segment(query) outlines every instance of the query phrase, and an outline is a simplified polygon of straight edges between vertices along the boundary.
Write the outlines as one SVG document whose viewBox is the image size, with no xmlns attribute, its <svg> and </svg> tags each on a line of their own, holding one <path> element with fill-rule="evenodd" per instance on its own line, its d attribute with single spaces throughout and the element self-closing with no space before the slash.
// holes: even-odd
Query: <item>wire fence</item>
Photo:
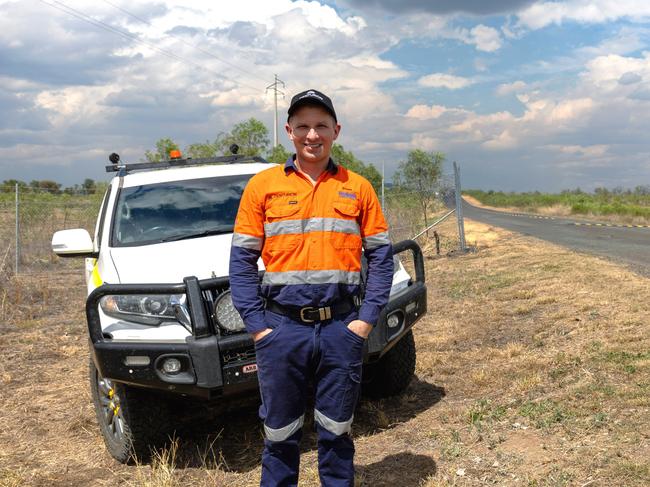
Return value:
<svg viewBox="0 0 650 487">
<path fill-rule="evenodd" d="M 82 228 L 93 234 L 103 194 L 99 192 L 71 191 L 64 192 L 23 187 L 0 192 L 0 287 L 6 278 L 16 275 L 43 275 L 64 270 L 81 269 L 80 259 L 67 259 L 56 256 L 51 249 L 51 239 L 54 232 L 65 229 Z M 459 248 L 459 225 L 455 218 L 448 217 L 431 228 L 427 228 L 454 209 L 455 186 L 453 176 L 445 175 L 441 180 L 438 188 L 432 193 L 423 194 L 417 191 L 407 191 L 391 188 L 384 191 L 382 196 L 384 212 L 389 224 L 391 238 L 395 242 L 415 237 L 425 251 L 443 254 Z"/>
<path fill-rule="evenodd" d="M 9 276 L 19 274 L 38 274 L 52 272 L 64 268 L 79 267 L 79 260 L 58 258 L 51 250 L 51 239 L 54 231 L 73 228 L 84 228 L 92 234 L 100 205 L 102 195 L 80 191 L 62 193 L 58 191 L 21 187 L 16 187 L 13 191 L 0 193 L 0 275 Z"/>
</svg>

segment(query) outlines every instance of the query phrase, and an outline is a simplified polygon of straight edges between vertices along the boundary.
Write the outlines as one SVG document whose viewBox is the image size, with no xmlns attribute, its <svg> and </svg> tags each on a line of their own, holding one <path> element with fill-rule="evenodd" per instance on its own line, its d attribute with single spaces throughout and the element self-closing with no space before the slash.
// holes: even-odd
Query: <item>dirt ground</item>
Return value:
<svg viewBox="0 0 650 487">
<path fill-rule="evenodd" d="M 551 486 L 650 486 L 650 281 L 598 258 L 582 255 L 536 240 L 467 221 L 467 241 L 478 248 L 469 254 L 427 255 L 428 314 L 415 328 L 417 351 L 416 377 L 404 395 L 380 401 L 362 400 L 355 417 L 357 486 L 452 486 L 497 485 Z M 0 326 L 0 486 L 181 486 L 251 486 L 259 483 L 262 437 L 254 404 L 181 433 L 172 447 L 149 465 L 123 466 L 109 458 L 98 431 L 88 391 L 87 371 L 88 353 L 83 311 L 82 272 L 3 283 L 21 291 L 11 294 L 16 312 Z M 306 425 L 301 468 L 301 486 L 318 485 L 315 444 L 311 423 Z"/>
</svg>

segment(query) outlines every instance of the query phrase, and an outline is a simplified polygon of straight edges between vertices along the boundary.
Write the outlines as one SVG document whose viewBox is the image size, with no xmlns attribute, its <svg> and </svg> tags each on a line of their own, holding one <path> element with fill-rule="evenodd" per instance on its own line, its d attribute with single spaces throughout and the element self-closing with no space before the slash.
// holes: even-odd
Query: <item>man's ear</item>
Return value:
<svg viewBox="0 0 650 487">
<path fill-rule="evenodd" d="M 291 127 L 288 122 L 286 123 L 285 124 L 285 129 L 290 140 L 293 140 L 293 132 Z"/>
<path fill-rule="evenodd" d="M 338 137 L 339 133 L 341 129 L 341 125 L 338 123 L 337 122 L 334 128 L 334 135 L 333 140 L 336 140 Z"/>
</svg>

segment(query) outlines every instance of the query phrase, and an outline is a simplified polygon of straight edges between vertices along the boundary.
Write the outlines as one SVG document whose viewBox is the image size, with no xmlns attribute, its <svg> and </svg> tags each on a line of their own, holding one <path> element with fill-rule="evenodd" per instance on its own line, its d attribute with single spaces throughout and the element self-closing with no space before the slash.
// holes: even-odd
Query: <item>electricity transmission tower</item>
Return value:
<svg viewBox="0 0 650 487">
<path fill-rule="evenodd" d="M 284 82 L 278 78 L 277 74 L 274 74 L 274 83 L 270 85 L 266 88 L 267 93 L 269 89 L 273 90 L 274 94 L 274 123 L 273 127 L 274 131 L 274 142 L 273 147 L 278 146 L 278 106 L 277 108 L 278 93 L 284 97 L 284 93 L 278 89 L 278 85 L 281 84 L 283 88 L 287 88 Z"/>
</svg>

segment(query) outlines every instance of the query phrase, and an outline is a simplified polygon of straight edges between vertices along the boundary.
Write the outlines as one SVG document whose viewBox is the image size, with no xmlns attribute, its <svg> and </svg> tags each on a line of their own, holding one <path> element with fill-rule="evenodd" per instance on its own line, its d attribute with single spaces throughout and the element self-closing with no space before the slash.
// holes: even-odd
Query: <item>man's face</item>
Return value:
<svg viewBox="0 0 650 487">
<path fill-rule="evenodd" d="M 325 109 L 318 106 L 305 105 L 297 109 L 285 126 L 287 133 L 295 148 L 299 163 L 315 164 L 325 163 L 329 160 L 332 144 L 337 138 L 341 127 Z"/>
</svg>

